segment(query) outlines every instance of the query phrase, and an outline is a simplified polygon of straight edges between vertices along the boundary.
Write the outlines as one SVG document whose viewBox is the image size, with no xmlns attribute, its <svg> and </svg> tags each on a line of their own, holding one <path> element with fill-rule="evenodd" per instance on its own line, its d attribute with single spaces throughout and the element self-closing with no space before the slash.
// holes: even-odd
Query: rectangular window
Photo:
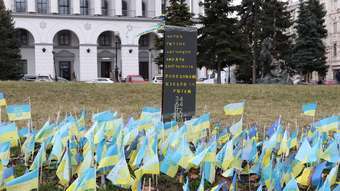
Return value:
<svg viewBox="0 0 340 191">
<path fill-rule="evenodd" d="M 69 15 L 70 13 L 70 1 L 68 0 L 59 0 L 59 14 L 64 15 Z"/>
<path fill-rule="evenodd" d="M 165 0 L 162 0 L 162 14 L 165 14 L 166 10 L 166 4 Z"/>
<path fill-rule="evenodd" d="M 59 39 L 58 38 L 59 42 L 59 45 L 63 46 L 67 46 L 70 45 L 71 35 L 72 34 L 68 31 L 62 31 L 64 32 L 60 32 Z"/>
<path fill-rule="evenodd" d="M 333 32 L 336 33 L 337 33 L 337 27 L 338 23 L 336 22 L 334 22 L 333 25 Z"/>
<path fill-rule="evenodd" d="M 36 3 L 37 7 L 37 12 L 43 14 L 47 14 L 48 12 L 48 0 L 37 0 L 37 5 Z"/>
<path fill-rule="evenodd" d="M 15 3 L 16 12 L 26 12 L 26 0 L 16 0 Z"/>
<path fill-rule="evenodd" d="M 80 9 L 80 14 L 83 15 L 89 15 L 88 7 L 89 8 L 88 0 L 81 0 Z"/>
<path fill-rule="evenodd" d="M 108 2 L 106 0 L 102 0 L 102 15 L 104 16 L 108 16 Z"/>
<path fill-rule="evenodd" d="M 337 56 L 337 43 L 334 43 L 333 46 L 333 53 L 334 57 Z"/>
</svg>

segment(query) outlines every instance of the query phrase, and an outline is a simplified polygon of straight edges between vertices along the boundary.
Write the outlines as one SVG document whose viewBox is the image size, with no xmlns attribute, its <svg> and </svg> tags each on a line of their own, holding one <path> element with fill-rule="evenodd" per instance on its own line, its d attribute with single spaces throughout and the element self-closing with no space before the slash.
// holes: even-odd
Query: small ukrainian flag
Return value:
<svg viewBox="0 0 340 191">
<path fill-rule="evenodd" d="M 242 115 L 244 112 L 245 102 L 242 102 L 238 103 L 234 103 L 226 105 L 224 108 L 225 115 L 232 115 L 230 116 Z"/>
<path fill-rule="evenodd" d="M 7 108 L 7 112 L 9 120 L 9 121 L 13 121 L 24 120 L 31 119 L 31 106 L 28 104 L 23 104 L 21 105 L 8 105 Z"/>
<path fill-rule="evenodd" d="M 303 115 L 315 117 L 317 107 L 317 103 L 306 103 L 308 104 L 304 104 L 302 108 L 303 113 L 305 114 Z"/>
<path fill-rule="evenodd" d="M 0 107 L 5 106 L 7 105 L 6 100 L 4 94 L 5 93 L 0 92 Z"/>
<path fill-rule="evenodd" d="M 15 123 L 2 123 L 4 124 L 0 125 L 0 143 L 9 142 L 11 142 L 12 146 L 16 146 L 17 141 L 19 138 L 19 137 L 16 125 Z"/>
<path fill-rule="evenodd" d="M 38 187 L 38 183 L 39 173 L 38 169 L 37 169 L 33 171 L 25 174 L 6 183 L 6 190 L 9 191 L 18 191 L 16 190 L 25 191 L 29 191 L 33 189 L 37 189 Z"/>
</svg>

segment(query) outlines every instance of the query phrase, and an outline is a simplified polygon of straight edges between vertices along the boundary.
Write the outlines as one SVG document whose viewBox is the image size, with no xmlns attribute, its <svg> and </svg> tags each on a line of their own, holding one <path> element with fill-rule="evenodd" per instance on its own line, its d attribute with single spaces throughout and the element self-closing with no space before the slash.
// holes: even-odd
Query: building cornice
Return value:
<svg viewBox="0 0 340 191">
<path fill-rule="evenodd" d="M 74 20 L 86 20 L 115 21 L 119 21 L 138 22 L 150 22 L 154 23 L 157 22 L 161 22 L 161 19 L 157 18 L 134 17 L 118 16 L 94 16 L 74 15 L 63 15 L 43 14 L 39 14 L 21 13 L 17 13 L 13 12 L 12 15 L 16 18 L 28 18 L 47 19 L 60 19 L 65 20 L 63 19 Z"/>
</svg>

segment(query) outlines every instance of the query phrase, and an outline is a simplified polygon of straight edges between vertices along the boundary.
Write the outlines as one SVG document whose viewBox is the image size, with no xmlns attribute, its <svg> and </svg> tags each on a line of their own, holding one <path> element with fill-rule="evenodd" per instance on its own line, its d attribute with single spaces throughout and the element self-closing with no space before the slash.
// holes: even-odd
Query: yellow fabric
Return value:
<svg viewBox="0 0 340 191">
<path fill-rule="evenodd" d="M 294 177 L 295 178 L 299 175 L 304 168 L 305 167 L 304 164 L 300 163 L 296 163 L 293 167 L 292 170 L 292 174 Z"/>
<path fill-rule="evenodd" d="M 7 104 L 5 99 L 1 99 L 0 102 L 0 107 L 8 105 Z"/>
<path fill-rule="evenodd" d="M 25 120 L 30 119 L 31 119 L 31 113 L 29 112 L 24 112 L 22 113 L 20 114 L 22 115 L 18 115 L 15 113 L 8 113 L 8 117 L 9 121 Z"/>
<path fill-rule="evenodd" d="M 9 191 L 31 191 L 33 189 L 37 189 L 38 187 L 38 176 L 37 178 L 20 184 L 15 185 L 8 187 L 6 187 L 6 190 Z"/>
<path fill-rule="evenodd" d="M 312 171 L 313 168 L 311 167 L 307 167 L 309 168 L 305 168 L 302 174 L 297 179 L 297 183 L 302 184 L 300 185 L 308 186 L 310 183 L 310 178 Z"/>
</svg>

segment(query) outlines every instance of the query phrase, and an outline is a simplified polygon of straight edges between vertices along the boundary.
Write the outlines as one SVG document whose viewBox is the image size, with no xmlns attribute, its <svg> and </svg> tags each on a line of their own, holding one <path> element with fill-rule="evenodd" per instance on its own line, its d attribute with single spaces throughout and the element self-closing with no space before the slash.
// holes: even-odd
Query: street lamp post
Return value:
<svg viewBox="0 0 340 191">
<path fill-rule="evenodd" d="M 55 51 L 52 51 L 53 57 L 53 61 L 55 76 L 55 81 L 57 82 L 58 81 L 57 70 L 55 59 Z"/>
<path fill-rule="evenodd" d="M 118 82 L 118 75 L 119 77 L 118 68 L 118 41 L 116 41 L 115 44 L 115 62 L 114 75 L 115 79 L 114 77 L 115 82 Z"/>
</svg>

